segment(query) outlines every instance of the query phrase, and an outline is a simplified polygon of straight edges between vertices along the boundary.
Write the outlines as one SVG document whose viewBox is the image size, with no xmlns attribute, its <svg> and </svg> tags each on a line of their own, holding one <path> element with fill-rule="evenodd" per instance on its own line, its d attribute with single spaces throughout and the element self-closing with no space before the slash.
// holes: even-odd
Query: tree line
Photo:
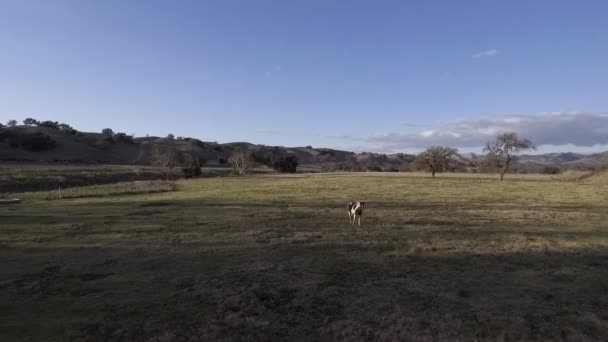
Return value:
<svg viewBox="0 0 608 342">
<path fill-rule="evenodd" d="M 487 142 L 483 149 L 484 154 L 483 161 L 489 165 L 492 165 L 498 169 L 500 173 L 500 180 L 502 181 L 516 155 L 523 151 L 536 148 L 533 143 L 529 138 L 519 137 L 515 132 L 508 132 L 497 135 L 494 140 Z M 443 172 L 453 170 L 455 158 L 458 154 L 458 149 L 445 146 L 431 146 L 418 156 L 417 162 L 425 165 L 428 171 L 432 173 L 433 178 L 437 172 Z"/>
<path fill-rule="evenodd" d="M 486 143 L 483 149 L 484 156 L 482 161 L 485 165 L 499 170 L 501 182 L 503 180 L 516 156 L 523 151 L 536 148 L 532 141 L 513 132 L 507 132 L 496 136 L 493 140 Z M 243 148 L 237 147 L 226 161 L 218 156 L 218 161 L 223 161 L 228 163 L 236 174 L 243 175 L 252 173 L 255 165 L 260 164 L 265 165 L 281 173 L 295 173 L 299 164 L 296 157 L 271 151 L 269 155 L 257 155 Z M 434 178 L 437 173 L 455 171 L 457 165 L 458 149 L 448 146 L 431 146 L 417 156 L 415 164 L 427 170 Z M 168 170 L 179 164 L 184 165 L 183 173 L 188 177 L 200 176 L 200 169 L 206 163 L 201 157 L 192 152 L 184 159 L 168 149 L 162 150 L 157 148 L 153 153 L 153 163 L 159 166 L 168 177 Z M 67 134 L 75 134 L 79 132 L 66 123 L 60 123 L 56 121 L 40 121 L 29 117 L 23 120 L 24 125 L 50 128 L 55 129 Z M 100 133 L 112 142 L 133 143 L 133 136 L 120 132 L 115 133 L 111 128 L 103 128 Z M 52 141 L 44 141 L 39 137 L 35 137 L 33 146 L 29 146 L 29 140 L 21 144 L 32 150 L 40 150 L 37 145 L 53 146 Z M 8 120 L 6 127 L 16 127 L 18 123 L 16 120 Z M 378 165 L 373 165 L 367 168 L 372 171 L 383 171 Z M 200 140 L 178 137 L 178 141 L 189 140 L 195 140 L 201 144 Z M 175 140 L 174 134 L 168 134 L 166 139 Z M 349 170 L 347 166 L 342 167 L 338 166 L 336 170 Z M 549 173 L 556 173 L 560 170 L 544 170 Z M 0 122 L 0 128 L 5 127 Z"/>
</svg>

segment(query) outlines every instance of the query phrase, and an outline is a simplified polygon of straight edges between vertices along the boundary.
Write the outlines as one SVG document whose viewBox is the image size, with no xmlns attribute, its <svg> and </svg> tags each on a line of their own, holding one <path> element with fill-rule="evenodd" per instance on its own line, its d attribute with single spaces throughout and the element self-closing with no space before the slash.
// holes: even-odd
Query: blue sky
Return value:
<svg viewBox="0 0 608 342">
<path fill-rule="evenodd" d="M 498 131 L 516 129 L 541 144 L 540 152 L 563 150 L 590 152 L 608 149 L 608 1 L 488 1 L 302 1 L 221 0 L 215 1 L 115 1 L 52 1 L 0 0 L 0 121 L 30 117 L 66 122 L 81 130 L 98 131 L 105 127 L 138 135 L 183 135 L 218 142 L 245 141 L 275 145 L 307 145 L 387 152 L 412 152 L 434 143 L 456 145 L 464 151 L 478 151 L 482 141 Z"/>
</svg>

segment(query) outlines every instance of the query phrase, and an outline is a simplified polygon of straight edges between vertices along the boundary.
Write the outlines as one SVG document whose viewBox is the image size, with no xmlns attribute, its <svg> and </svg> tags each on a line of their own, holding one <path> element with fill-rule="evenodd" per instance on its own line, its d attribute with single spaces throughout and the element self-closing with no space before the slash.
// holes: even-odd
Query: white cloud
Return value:
<svg viewBox="0 0 608 342">
<path fill-rule="evenodd" d="M 481 51 L 473 54 L 472 57 L 473 58 L 480 58 L 493 57 L 497 56 L 500 52 L 499 50 L 493 49 L 488 49 L 490 50 Z"/>
<path fill-rule="evenodd" d="M 571 145 L 579 147 L 589 147 L 608 144 L 608 114 L 599 113 L 569 112 L 551 113 L 536 114 L 513 114 L 482 119 L 469 119 L 440 124 L 430 129 L 404 133 L 395 132 L 373 135 L 363 138 L 348 136 L 341 137 L 345 140 L 357 141 L 369 146 L 369 150 L 381 150 L 385 152 L 390 152 L 425 148 L 432 145 L 447 145 L 462 148 L 475 148 L 483 146 L 485 142 L 491 139 L 497 134 L 513 131 L 523 136 L 531 138 L 536 145 Z"/>
</svg>

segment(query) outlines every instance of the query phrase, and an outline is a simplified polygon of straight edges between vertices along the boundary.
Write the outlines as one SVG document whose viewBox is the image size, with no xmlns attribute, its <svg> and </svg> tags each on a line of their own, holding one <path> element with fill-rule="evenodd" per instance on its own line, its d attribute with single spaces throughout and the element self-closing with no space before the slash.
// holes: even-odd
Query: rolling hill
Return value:
<svg viewBox="0 0 608 342">
<path fill-rule="evenodd" d="M 312 170 L 409 170 L 416 155 L 397 153 L 399 154 L 360 153 L 324 148 L 271 146 L 240 142 L 220 144 L 216 142 L 207 142 L 190 138 L 131 137 L 120 133 L 112 135 L 88 132 L 64 131 L 55 128 L 31 126 L 0 127 L 0 161 L 55 163 L 114 164 L 128 164 L 147 165 L 153 162 L 155 151 L 172 151 L 182 159 L 194 153 L 206 162 L 208 166 L 225 164 L 229 157 L 238 149 L 248 150 L 259 163 L 273 155 L 292 156 L 298 160 L 300 166 Z M 565 170 L 569 169 L 582 170 L 597 169 L 608 156 L 608 152 L 587 155 L 567 152 L 520 156 L 512 167 L 519 172 L 542 173 L 552 169 Z M 482 155 L 470 153 L 458 157 L 459 169 L 474 170 Z"/>
</svg>

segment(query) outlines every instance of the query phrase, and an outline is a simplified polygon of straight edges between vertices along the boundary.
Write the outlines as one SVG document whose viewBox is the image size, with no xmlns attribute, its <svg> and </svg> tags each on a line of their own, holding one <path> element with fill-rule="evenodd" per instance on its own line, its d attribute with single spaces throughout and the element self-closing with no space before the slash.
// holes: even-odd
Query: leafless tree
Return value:
<svg viewBox="0 0 608 342">
<path fill-rule="evenodd" d="M 520 153 L 522 151 L 530 149 L 535 149 L 533 142 L 527 138 L 520 138 L 515 132 L 507 132 L 509 133 L 504 133 L 497 136 L 494 141 L 487 142 L 483 150 L 486 154 L 485 158 L 493 161 L 500 170 L 500 180 L 502 180 L 516 154 Z"/>
<path fill-rule="evenodd" d="M 177 164 L 177 156 L 174 151 L 168 148 L 161 148 L 157 146 L 154 148 L 153 155 L 153 163 L 160 168 L 161 172 L 165 175 L 167 181 L 169 180 L 171 171 Z"/>
<path fill-rule="evenodd" d="M 456 148 L 441 146 L 432 146 L 420 154 L 417 159 L 417 163 L 421 164 L 432 173 L 432 177 L 435 177 L 435 173 L 444 171 L 449 169 L 450 165 L 453 161 L 455 156 L 458 154 L 458 150 Z"/>
<path fill-rule="evenodd" d="M 237 174 L 241 175 L 245 175 L 251 173 L 254 165 L 254 161 L 249 152 L 241 148 L 237 148 L 233 153 L 229 159 L 229 163 L 232 165 L 233 169 Z"/>
</svg>

